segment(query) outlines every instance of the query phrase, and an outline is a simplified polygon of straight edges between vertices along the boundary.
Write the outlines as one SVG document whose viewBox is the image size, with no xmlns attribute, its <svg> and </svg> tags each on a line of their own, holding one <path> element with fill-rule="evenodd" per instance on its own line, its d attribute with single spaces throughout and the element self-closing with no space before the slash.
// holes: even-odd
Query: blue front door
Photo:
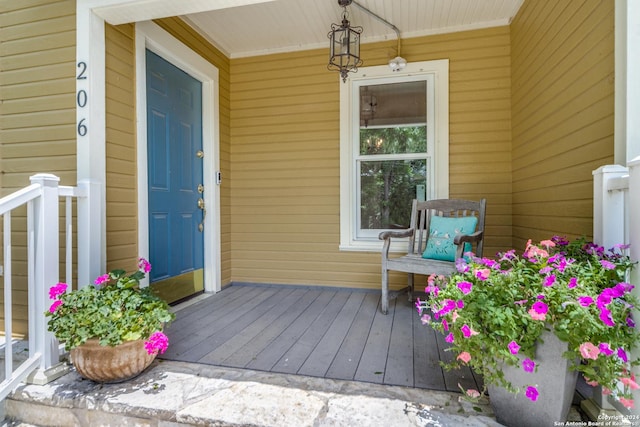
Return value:
<svg viewBox="0 0 640 427">
<path fill-rule="evenodd" d="M 204 198 L 202 136 L 202 83 L 147 49 L 146 56 L 147 108 L 149 247 L 151 269 L 150 276 L 151 285 L 164 298 L 172 302 L 185 298 L 203 289 Z"/>
</svg>

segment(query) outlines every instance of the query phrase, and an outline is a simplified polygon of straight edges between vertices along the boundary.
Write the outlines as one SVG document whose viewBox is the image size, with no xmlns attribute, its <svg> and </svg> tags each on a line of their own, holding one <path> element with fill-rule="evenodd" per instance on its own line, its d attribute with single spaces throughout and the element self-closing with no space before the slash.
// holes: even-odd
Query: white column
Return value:
<svg viewBox="0 0 640 427">
<path fill-rule="evenodd" d="M 35 256 L 33 286 L 29 291 L 33 295 L 29 308 L 29 335 L 33 337 L 30 341 L 34 343 L 35 348 L 29 348 L 30 356 L 40 353 L 41 357 L 38 368 L 28 378 L 29 383 L 44 384 L 66 373 L 66 367 L 59 362 L 58 342 L 52 333 L 47 330 L 48 321 L 44 313 L 48 310 L 50 303 L 48 296 L 48 289 L 59 281 L 59 216 L 58 177 L 50 174 L 37 174 L 30 178 L 32 184 L 40 184 L 42 193 L 40 197 L 33 202 L 34 227 L 33 234 L 33 239 L 29 236 L 30 244 L 34 244 L 34 252 Z"/>
<path fill-rule="evenodd" d="M 629 184 L 628 205 L 629 227 L 630 257 L 632 261 L 636 261 L 640 260 L 640 221 L 637 219 L 640 218 L 640 155 L 629 162 Z M 630 281 L 635 287 L 633 293 L 636 298 L 640 298 L 640 267 L 636 265 L 636 268 L 631 272 Z M 634 390 L 633 396 L 636 403 L 635 408 L 629 411 L 635 415 L 640 415 L 640 391 Z M 640 312 L 637 306 L 634 315 L 637 331 L 640 327 Z M 632 357 L 636 358 L 640 357 L 640 348 L 632 352 Z M 640 375 L 640 370 L 636 366 L 634 369 L 636 376 Z"/>
<path fill-rule="evenodd" d="M 106 223 L 105 194 L 106 172 L 105 71 L 105 22 L 93 12 L 94 3 L 78 0 L 76 10 L 76 126 L 77 148 L 77 182 L 79 187 L 86 191 L 86 197 L 78 198 L 78 284 L 83 287 L 106 270 Z"/>
</svg>

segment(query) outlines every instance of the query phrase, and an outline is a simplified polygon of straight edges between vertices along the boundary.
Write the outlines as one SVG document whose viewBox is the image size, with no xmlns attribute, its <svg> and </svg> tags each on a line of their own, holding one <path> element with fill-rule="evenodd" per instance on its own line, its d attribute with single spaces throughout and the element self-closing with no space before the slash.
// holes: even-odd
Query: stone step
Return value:
<svg viewBox="0 0 640 427">
<path fill-rule="evenodd" d="M 16 423 L 6 426 L 127 426 L 174 427 L 196 425 L 275 427 L 330 426 L 429 426 L 433 425 L 454 426 L 499 426 L 487 405 L 470 404 L 460 400 L 460 394 L 410 388 L 243 370 L 179 362 L 155 361 L 149 369 L 135 379 L 119 384 L 100 384 L 80 378 L 75 371 L 45 386 L 21 385 L 6 401 L 6 418 Z"/>
</svg>

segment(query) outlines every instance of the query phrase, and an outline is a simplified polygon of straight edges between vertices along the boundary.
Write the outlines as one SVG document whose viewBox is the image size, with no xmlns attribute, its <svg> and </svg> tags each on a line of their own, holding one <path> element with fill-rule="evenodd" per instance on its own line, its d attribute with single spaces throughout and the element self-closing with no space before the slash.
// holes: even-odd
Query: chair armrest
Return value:
<svg viewBox="0 0 640 427">
<path fill-rule="evenodd" d="M 481 241 L 483 237 L 483 231 L 477 231 L 473 233 L 466 235 L 456 235 L 454 238 L 454 244 L 459 245 L 466 242 L 470 243 L 477 242 Z"/>
<path fill-rule="evenodd" d="M 381 232 L 378 236 L 380 240 L 385 240 L 382 249 L 382 265 L 384 271 L 386 268 L 386 260 L 388 259 L 390 246 L 391 242 L 391 238 L 400 238 L 409 237 L 414 234 L 414 228 L 408 228 L 410 229 L 395 231 L 387 231 Z"/>
<path fill-rule="evenodd" d="M 468 235 L 456 235 L 454 238 L 454 244 L 456 245 L 460 245 L 467 242 L 469 243 L 478 242 L 482 240 L 483 236 L 483 231 L 477 231 L 473 233 Z"/>
<path fill-rule="evenodd" d="M 409 228 L 409 229 L 397 231 L 385 231 L 381 232 L 378 236 L 380 240 L 386 240 L 392 238 L 400 238 L 409 237 L 413 235 L 414 234 L 414 230 L 413 228 Z"/>
</svg>

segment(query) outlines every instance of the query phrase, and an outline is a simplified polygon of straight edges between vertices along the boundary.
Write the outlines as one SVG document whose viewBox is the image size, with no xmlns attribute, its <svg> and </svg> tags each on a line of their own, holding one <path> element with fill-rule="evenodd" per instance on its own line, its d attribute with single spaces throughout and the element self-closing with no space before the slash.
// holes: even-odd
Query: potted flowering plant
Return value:
<svg viewBox="0 0 640 427">
<path fill-rule="evenodd" d="M 457 272 L 448 278 L 432 276 L 428 278 L 427 301 L 418 300 L 417 306 L 423 321 L 446 335 L 446 339 L 456 357 L 444 367 L 453 368 L 466 365 L 482 375 L 498 420 L 507 424 L 527 425 L 523 418 L 537 407 L 547 411 L 548 424 L 566 419 L 575 388 L 577 372 L 582 373 L 589 385 L 601 385 L 604 393 L 612 395 L 628 408 L 634 406 L 630 391 L 639 387 L 630 368 L 639 361 L 630 359 L 630 350 L 637 345 L 639 338 L 631 312 L 637 302 L 630 292 L 634 287 L 624 280 L 634 264 L 621 252 L 626 247 L 619 246 L 608 251 L 582 239 L 569 242 L 565 238 L 555 237 L 535 245 L 529 241 L 523 254 L 519 255 L 513 250 L 498 255 L 497 259 L 471 257 L 456 261 Z M 532 425 L 545 425 L 543 415 L 531 413 Z M 569 372 L 569 380 L 555 372 L 545 371 L 552 366 Z M 519 402 L 524 406 L 513 410 L 514 397 L 509 393 L 520 393 Z M 467 396 L 480 396 L 486 391 L 466 390 Z M 495 406 L 506 405 L 507 415 L 500 414 Z M 568 388 L 564 396 L 559 387 Z M 507 394 L 495 397 L 505 389 Z M 544 381 L 556 382 L 547 386 Z"/>
<path fill-rule="evenodd" d="M 46 314 L 50 318 L 48 322 L 48 330 L 54 333 L 57 339 L 64 343 L 66 350 L 71 351 L 71 361 L 82 376 L 100 382 L 116 382 L 131 378 L 144 370 L 153 360 L 158 353 L 164 353 L 168 345 L 168 340 L 162 331 L 163 327 L 175 318 L 166 302 L 154 294 L 149 287 L 140 288 L 140 282 L 151 269 L 149 262 L 140 257 L 138 264 L 139 270 L 128 275 L 125 270 L 113 270 L 109 273 L 98 277 L 93 284 L 67 293 L 67 284 L 61 282 L 50 288 L 49 295 L 53 302 Z M 117 365 L 109 368 L 109 363 Z"/>
</svg>

